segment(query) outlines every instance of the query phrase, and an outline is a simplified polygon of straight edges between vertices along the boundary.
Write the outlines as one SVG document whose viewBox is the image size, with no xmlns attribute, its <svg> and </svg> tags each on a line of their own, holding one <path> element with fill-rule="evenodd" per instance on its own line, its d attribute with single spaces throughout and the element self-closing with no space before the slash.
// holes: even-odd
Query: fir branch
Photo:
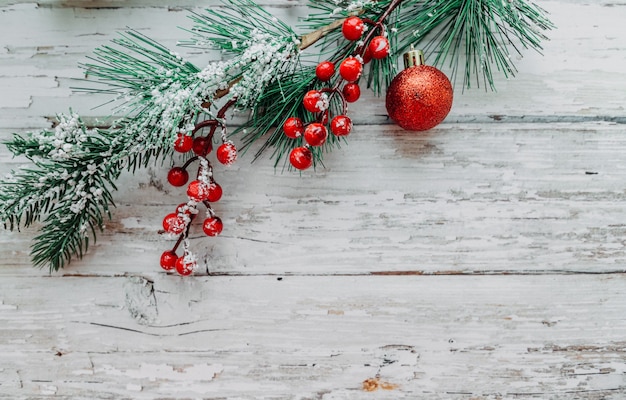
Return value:
<svg viewBox="0 0 626 400">
<path fill-rule="evenodd" d="M 195 119 L 202 113 L 213 114 L 212 106 L 219 99 L 226 96 L 226 104 L 251 112 L 249 121 L 234 134 L 243 133 L 244 146 L 248 146 L 265 137 L 265 142 L 255 156 L 272 147 L 276 165 L 294 147 L 302 144 L 302 138 L 288 141 L 280 130 L 272 130 L 293 115 L 308 123 L 321 117 L 304 111 L 301 98 L 307 90 L 324 86 L 314 78 L 313 68 L 302 61 L 305 49 L 316 44 L 317 54 L 337 63 L 348 55 L 360 54 L 374 32 L 370 31 L 361 42 L 348 42 L 342 38 L 339 27 L 347 16 L 356 14 L 376 23 L 376 29 L 387 35 L 395 51 L 387 59 L 371 61 L 367 82 L 379 94 L 395 75 L 395 58 L 413 44 L 426 40 L 426 51 L 436 52 L 435 64 L 450 63 L 453 79 L 464 62 L 463 82 L 468 88 L 473 75 L 494 89 L 493 71 L 500 70 L 507 76 L 515 74 L 508 47 L 520 54 L 520 47 L 541 50 L 540 42 L 546 38 L 541 32 L 552 27 L 543 10 L 527 0 L 504 2 L 497 0 L 397 0 L 357 1 L 317 0 L 310 5 L 319 12 L 308 17 L 309 33 L 297 36 L 291 28 L 249 0 L 236 0 L 221 7 L 193 14 L 193 38 L 180 44 L 222 50 L 228 57 L 199 68 L 159 43 L 135 31 L 127 31 L 109 45 L 97 49 L 89 63 L 83 64 L 88 77 L 102 85 L 79 89 L 112 96 L 119 119 L 108 130 L 88 130 L 76 115 L 60 116 L 56 130 L 14 136 L 6 145 L 14 154 L 28 158 L 33 164 L 18 170 L 0 182 L 0 217 L 11 229 L 29 225 L 45 217 L 40 235 L 35 238 L 32 261 L 39 266 L 48 265 L 52 271 L 62 267 L 75 255 L 81 257 L 109 214 L 115 181 L 124 169 L 134 170 L 172 154 L 172 144 L 178 132 L 193 132 Z M 313 148 L 315 163 L 322 163 L 322 154 L 343 141 L 331 135 L 323 147 Z M 346 111 L 334 82 L 329 111 L 334 115 Z"/>
<path fill-rule="evenodd" d="M 284 38 L 295 43 L 297 35 L 289 26 L 250 0 L 236 0 L 223 3 L 223 8 L 215 8 L 205 9 L 203 13 L 192 12 L 189 18 L 193 21 L 194 25 L 190 31 L 193 35 L 192 39 L 179 41 L 178 45 L 206 49 L 219 49 L 234 55 L 241 54 L 248 49 L 250 41 L 260 32 L 279 38 Z"/>
<path fill-rule="evenodd" d="M 120 104 L 117 110 L 127 112 L 109 130 L 87 131 L 77 115 L 61 116 L 56 130 L 30 133 L 23 137 L 17 135 L 6 145 L 16 155 L 24 155 L 32 160 L 34 165 L 17 171 L 0 183 L 0 218 L 12 228 L 29 225 L 46 215 L 40 235 L 36 237 L 32 251 L 33 263 L 38 266 L 48 265 L 52 271 L 64 267 L 73 255 L 82 256 L 89 244 L 88 231 L 95 240 L 97 230 L 102 229 L 104 218 L 113 202 L 110 190 L 115 188 L 114 182 L 124 168 L 134 171 L 156 158 L 170 155 L 173 141 L 178 132 L 189 132 L 195 129 L 192 122 L 200 112 L 207 112 L 206 103 L 211 103 L 219 96 L 229 95 L 232 102 L 244 109 L 256 103 L 268 84 L 292 73 L 298 62 L 297 38 L 292 34 L 280 37 L 258 30 L 251 33 L 242 51 L 230 60 L 211 63 L 201 70 L 156 42 L 134 31 L 127 32 L 111 46 L 104 46 L 96 51 L 91 63 L 83 65 L 90 76 L 105 84 L 104 88 L 82 88 L 92 92 L 113 93 Z"/>
<path fill-rule="evenodd" d="M 109 215 L 109 207 L 113 202 L 110 190 L 115 188 L 114 181 L 118 178 L 121 168 L 118 157 L 114 157 L 106 136 L 101 132 L 89 131 L 76 115 L 61 115 L 56 130 L 31 133 L 24 137 L 16 135 L 6 146 L 16 155 L 25 154 L 33 161 L 33 165 L 19 169 L 0 181 L 0 219 L 12 229 L 22 226 L 26 227 L 41 220 L 42 215 L 47 214 L 41 234 L 35 238 L 32 255 L 34 265 L 41 267 L 48 265 L 51 270 L 56 270 L 68 262 L 72 254 L 82 255 L 87 248 L 89 241 L 86 235 L 89 229 L 95 239 L 96 228 L 102 229 L 103 214 Z M 77 137 L 82 140 L 76 142 Z"/>
<path fill-rule="evenodd" d="M 426 53 L 435 55 L 432 64 L 436 66 L 446 65 L 452 70 L 451 77 L 453 82 L 459 73 L 463 75 L 463 85 L 468 88 L 481 81 L 495 91 L 494 70 L 502 72 L 505 77 L 514 76 L 516 72 L 511 53 L 522 55 L 521 48 L 541 50 L 541 42 L 548 39 L 543 32 L 554 27 L 547 17 L 545 10 L 528 0 L 507 1 L 495 0 L 402 0 L 399 8 L 390 15 L 387 22 L 391 38 L 395 43 L 395 54 L 391 54 L 391 60 L 407 51 L 412 46 L 423 48 Z M 316 0 L 311 2 L 311 7 L 321 11 L 306 18 L 307 26 L 313 29 L 319 28 L 340 17 L 352 14 L 378 21 L 388 9 L 393 8 L 393 0 L 382 0 L 374 2 L 355 2 L 338 4 L 333 0 Z M 374 62 L 369 67 L 368 85 L 379 93 L 386 87 L 395 74 L 393 64 Z M 335 40 L 341 40 L 339 33 L 328 35 L 328 41 L 321 46 L 328 46 Z M 346 55 L 340 48 L 337 54 Z"/>
<path fill-rule="evenodd" d="M 521 56 L 520 47 L 541 51 L 541 41 L 548 38 L 541 32 L 553 28 L 543 9 L 531 2 L 524 0 L 505 2 L 498 0 L 431 0 L 427 1 L 406 1 L 394 25 L 399 34 L 398 52 L 404 52 L 412 45 L 426 41 L 421 47 L 428 53 L 436 53 L 433 65 L 448 65 L 452 70 L 452 82 L 460 72 L 463 76 L 463 86 L 470 89 L 474 80 L 479 86 L 481 81 L 495 91 L 494 69 L 503 73 L 505 77 L 514 76 L 517 70 L 513 63 L 510 49 Z"/>
</svg>

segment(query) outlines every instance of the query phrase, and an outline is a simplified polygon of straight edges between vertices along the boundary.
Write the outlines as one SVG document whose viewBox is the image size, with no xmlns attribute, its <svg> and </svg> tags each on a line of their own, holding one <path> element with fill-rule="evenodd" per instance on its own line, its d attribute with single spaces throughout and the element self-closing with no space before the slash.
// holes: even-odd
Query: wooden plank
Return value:
<svg viewBox="0 0 626 400">
<path fill-rule="evenodd" d="M 64 0 L 60 1 L 56 0 L 44 0 L 36 3 L 39 8 L 75 8 L 98 9 L 104 9 L 159 8 L 176 10 L 181 9 L 188 9 L 201 7 L 218 6 L 224 4 L 219 1 L 213 0 L 204 0 L 200 2 L 196 0 L 176 0 L 168 1 L 166 5 L 162 1 L 156 0 Z M 290 0 L 260 0 L 254 2 L 260 5 L 290 7 L 306 4 L 306 1 Z M 32 0 L 3 0 L 9 6 L 11 5 L 32 4 Z"/>
<path fill-rule="evenodd" d="M 522 59 L 516 56 L 517 77 L 508 80 L 499 75 L 496 82 L 497 92 L 487 92 L 483 88 L 463 91 L 459 83 L 456 88 L 454 108 L 447 120 L 454 122 L 503 120 L 546 121 L 573 121 L 596 120 L 623 121 L 623 105 L 626 101 L 626 62 L 619 39 L 622 35 L 621 23 L 626 17 L 624 2 L 560 1 L 542 3 L 559 29 L 548 32 L 550 40 L 544 43 L 543 55 L 526 50 Z M 0 14 L 0 25 L 11 31 L 10 40 L 0 48 L 0 84 L 10 88 L 0 103 L 0 127 L 23 127 L 22 119 L 38 116 L 42 119 L 34 122 L 33 128 L 49 123 L 45 118 L 73 107 L 78 113 L 94 117 L 108 114 L 108 108 L 93 108 L 109 98 L 72 93 L 71 88 L 77 84 L 73 79 L 82 77 L 78 64 L 98 46 L 106 44 L 122 30 L 131 27 L 175 49 L 176 40 L 188 38 L 177 26 L 190 27 L 184 10 L 161 7 L 144 7 L 141 2 L 130 3 L 136 6 L 122 7 L 116 1 L 113 8 L 71 8 L 72 3 L 54 1 L 59 7 L 38 7 L 33 4 L 4 5 Z M 359 123 L 384 123 L 386 113 L 383 102 L 368 94 L 365 98 L 351 108 L 351 116 Z M 296 26 L 298 17 L 307 12 L 300 2 L 288 7 L 273 2 L 268 10 Z M 213 54 L 177 49 L 200 66 L 217 56 Z M 21 85 L 8 85 L 20 81 Z"/>
<path fill-rule="evenodd" d="M 376 389 L 376 398 L 491 399 L 499 398 L 620 399 L 626 395 L 626 321 L 623 317 L 626 275 L 445 277 L 393 276 L 365 277 L 210 277 L 190 279 L 159 275 L 100 278 L 18 277 L 0 280 L 0 392 L 9 398 L 38 398 L 53 394 L 58 398 L 222 398 L 321 399 L 370 398 L 366 388 Z"/>
<path fill-rule="evenodd" d="M 626 397 L 626 356 L 624 210 L 625 146 L 623 130 L 626 81 L 621 27 L 626 13 L 626 1 L 553 0 L 542 2 L 559 28 L 551 33 L 542 56 L 527 52 L 516 63 L 520 70 L 516 79 L 497 81 L 498 93 L 456 90 L 454 108 L 445 123 L 425 134 L 405 133 L 387 122 L 383 101 L 369 93 L 349 111 L 357 126 L 347 145 L 327 156 L 324 168 L 299 174 L 274 170 L 266 157 L 251 165 L 249 155 L 230 169 L 216 168 L 216 178 L 224 189 L 224 198 L 214 206 L 227 225 L 221 238 L 207 238 L 195 231 L 191 242 L 202 264 L 194 277 L 182 278 L 162 272 L 157 265 L 159 254 L 173 243 L 158 236 L 162 216 L 185 198 L 165 183 L 166 165 L 123 176 L 112 221 L 85 259 L 54 275 L 32 268 L 27 252 L 37 226 L 22 233 L 0 231 L 0 399 L 137 399 L 200 398 L 219 399 L 551 399 L 622 399 Z M 128 25 L 172 47 L 183 36 L 176 26 L 188 26 L 184 9 L 199 5 L 188 1 L 116 0 L 12 1 L 0 3 L 0 24 L 7 32 L 0 56 L 0 141 L 15 132 L 50 126 L 50 117 L 71 107 L 92 119 L 107 114 L 106 109 L 92 109 L 104 100 L 70 91 L 83 72 L 75 66 L 96 47 L 106 43 Z M 305 12 L 304 1 L 266 1 L 272 13 L 294 21 Z M 22 163 L 0 147 L 0 174 Z M 190 51 L 187 55 L 200 65 L 217 55 Z"/>
<path fill-rule="evenodd" d="M 245 157 L 229 169 L 215 164 L 215 179 L 224 189 L 223 198 L 213 206 L 226 225 L 222 236 L 208 239 L 197 226 L 191 233 L 192 248 L 201 260 L 198 273 L 257 274 L 364 274 L 402 271 L 421 274 L 458 273 L 555 273 L 624 271 L 626 252 L 624 240 L 626 164 L 623 155 L 626 151 L 626 139 L 621 125 L 601 123 L 569 124 L 444 124 L 425 134 L 408 133 L 394 126 L 356 126 L 347 146 L 328 155 L 324 169 L 302 173 L 273 171 L 271 160 L 262 159 L 253 164 Z M 62 273 L 99 274 L 149 273 L 158 269 L 158 256 L 174 244 L 158 235 L 163 216 L 186 199 L 183 189 L 172 188 L 166 181 L 167 166 L 157 166 L 123 178 L 115 195 L 114 218 L 84 260 L 76 262 Z M 35 232 L 31 230 L 23 233 L 0 231 L 0 256 L 9 262 L 0 274 L 21 275 L 31 270 L 27 247 Z"/>
</svg>

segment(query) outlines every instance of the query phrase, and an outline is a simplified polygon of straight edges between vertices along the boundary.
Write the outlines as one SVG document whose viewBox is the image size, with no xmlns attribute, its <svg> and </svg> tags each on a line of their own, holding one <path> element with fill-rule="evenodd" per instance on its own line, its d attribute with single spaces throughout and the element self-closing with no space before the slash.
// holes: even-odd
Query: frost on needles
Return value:
<svg viewBox="0 0 626 400">
<path fill-rule="evenodd" d="M 377 93 L 382 93 L 397 71 L 395 59 L 412 45 L 419 46 L 434 58 L 433 64 L 450 67 L 453 82 L 458 74 L 464 87 L 483 85 L 494 90 L 493 72 L 501 72 L 506 77 L 514 75 L 513 55 L 526 48 L 541 50 L 541 41 L 547 39 L 542 32 L 553 27 L 543 10 L 529 0 L 316 0 L 309 3 L 310 13 L 301 24 L 306 34 L 299 34 L 250 0 L 232 0 L 218 7 L 190 13 L 193 27 L 187 31 L 192 37 L 179 44 L 223 53 L 223 59 L 199 67 L 157 42 L 135 31 L 126 31 L 108 45 L 97 48 L 83 67 L 90 85 L 76 90 L 109 95 L 115 105 L 112 125 L 106 129 L 89 129 L 75 113 L 60 114 L 54 129 L 15 135 L 5 144 L 14 155 L 28 159 L 29 164 L 16 170 L 0 181 L 0 218 L 11 230 L 41 222 L 40 231 L 32 247 L 33 264 L 57 270 L 67 264 L 73 256 L 81 257 L 104 224 L 114 203 L 111 193 L 121 172 L 136 169 L 171 157 L 178 132 L 190 132 L 200 116 L 212 118 L 224 125 L 223 114 L 215 104 L 221 100 L 237 109 L 250 111 L 248 120 L 230 135 L 240 134 L 244 147 L 263 139 L 258 155 L 269 148 L 274 148 L 275 165 L 300 142 L 287 140 L 278 128 L 291 115 L 310 123 L 312 116 L 302 107 L 302 97 L 307 90 L 320 88 L 321 83 L 315 79 L 314 65 L 322 59 L 337 61 L 353 54 L 362 43 L 347 43 L 341 40 L 341 23 L 347 16 L 356 15 L 379 24 L 392 44 L 391 57 L 371 62 L 363 79 Z M 340 139 L 332 139 L 313 151 L 314 160 L 320 162 L 323 153 L 340 144 Z M 330 110 L 339 106 L 331 101 Z M 316 50 L 304 53 L 310 47 Z"/>
</svg>

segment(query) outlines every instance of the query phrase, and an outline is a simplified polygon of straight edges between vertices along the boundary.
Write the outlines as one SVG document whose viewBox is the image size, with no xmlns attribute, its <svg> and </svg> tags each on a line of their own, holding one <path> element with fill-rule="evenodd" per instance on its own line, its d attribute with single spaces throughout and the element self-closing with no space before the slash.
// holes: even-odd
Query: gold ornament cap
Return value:
<svg viewBox="0 0 626 400">
<path fill-rule="evenodd" d="M 424 55 L 422 50 L 415 50 L 412 44 L 409 51 L 403 54 L 404 66 L 405 69 L 415 66 L 424 65 L 425 63 Z"/>
</svg>

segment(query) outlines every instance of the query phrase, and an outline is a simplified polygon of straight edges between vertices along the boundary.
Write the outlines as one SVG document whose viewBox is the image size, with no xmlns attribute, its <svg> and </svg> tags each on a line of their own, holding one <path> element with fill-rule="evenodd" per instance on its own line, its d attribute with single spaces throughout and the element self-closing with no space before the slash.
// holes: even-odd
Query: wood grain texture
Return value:
<svg viewBox="0 0 626 400">
<path fill-rule="evenodd" d="M 517 78 L 497 80 L 498 93 L 456 88 L 454 108 L 445 122 L 426 134 L 406 133 L 388 122 L 382 101 L 369 93 L 349 110 L 357 125 L 346 146 L 325 156 L 325 167 L 299 175 L 274 169 L 267 156 L 252 164 L 250 154 L 231 168 L 216 168 L 215 175 L 225 194 L 215 206 L 226 227 L 222 236 L 213 239 L 194 233 L 191 244 L 200 257 L 201 269 L 188 280 L 159 271 L 157 257 L 173 243 L 157 235 L 163 215 L 184 199 L 183 193 L 166 185 L 164 164 L 121 178 L 112 220 L 84 259 L 55 274 L 32 268 L 28 254 L 37 226 L 19 233 L 0 230 L 0 393 L 2 399 L 407 399 L 495 400 L 500 399 L 617 400 L 626 398 L 626 188 L 626 137 L 624 133 L 626 88 L 623 23 L 626 13 L 626 1 L 552 0 L 541 2 L 559 29 L 550 32 L 542 55 L 527 52 L 517 61 Z M 0 1 L 0 141 L 14 133 L 50 126 L 53 115 L 71 108 L 92 119 L 108 114 L 99 98 L 71 92 L 82 72 L 77 66 L 96 47 L 107 43 L 120 31 L 130 26 L 172 47 L 185 36 L 176 26 L 187 26 L 186 9 L 217 5 L 214 1 L 95 0 L 33 1 Z M 303 1 L 264 1 L 275 15 L 294 22 L 305 12 Z M 0 147 L 0 174 L 23 163 Z M 216 54 L 181 51 L 200 66 Z"/>
<path fill-rule="evenodd" d="M 517 77 L 508 80 L 496 73 L 496 93 L 481 88 L 463 91 L 459 81 L 456 86 L 454 106 L 448 118 L 449 122 L 489 122 L 495 120 L 533 122 L 603 120 L 623 122 L 626 99 L 626 60 L 621 22 L 626 18 L 626 2 L 590 2 L 561 0 L 542 3 L 558 28 L 549 32 L 550 40 L 544 43 L 543 55 L 530 51 L 522 51 L 523 57 L 512 55 L 518 70 Z M 0 26 L 13 34 L 0 37 L 0 86 L 7 89 L 0 97 L 0 127 L 18 129 L 38 128 L 50 125 L 50 118 L 59 112 L 67 111 L 70 107 L 85 116 L 98 117 L 109 114 L 107 108 L 96 108 L 109 98 L 71 92 L 71 88 L 77 86 L 75 79 L 84 77 L 77 64 L 85 61 L 95 47 L 106 44 L 121 31 L 131 27 L 174 49 L 178 40 L 188 38 L 187 34 L 176 27 L 190 27 L 186 10 L 166 7 L 143 7 L 141 2 L 129 2 L 129 6 L 121 6 L 120 2 L 112 1 L 113 7 L 97 8 L 83 8 L 76 6 L 64 6 L 64 2 L 48 2 L 56 7 L 39 7 L 33 3 L 9 5 L 0 8 Z M 386 118 L 383 103 L 370 95 L 351 108 L 351 114 L 358 123 L 383 123 Z M 307 11 L 300 2 L 288 7 L 277 5 L 268 8 L 272 13 L 296 26 L 298 16 Z M 179 48 L 179 52 L 201 66 L 216 56 L 211 54 Z M 32 25 L 38 29 L 26 29 Z"/>
<path fill-rule="evenodd" d="M 230 168 L 216 166 L 214 176 L 225 192 L 214 208 L 226 225 L 222 236 L 207 239 L 197 225 L 192 231 L 192 247 L 200 256 L 201 273 L 256 274 L 367 274 L 390 271 L 432 274 L 447 273 L 524 273 L 623 272 L 626 255 L 624 244 L 626 161 L 626 139 L 621 125 L 604 123 L 566 124 L 444 124 L 425 134 L 407 133 L 392 125 L 355 127 L 348 146 L 328 155 L 324 169 L 302 174 L 274 171 L 270 160 L 262 159 L 253 164 L 243 161 Z M 129 270 L 126 259 L 145 260 L 130 270 L 148 272 L 156 267 L 160 253 L 174 244 L 157 234 L 163 216 L 186 199 L 184 190 L 171 187 L 165 179 L 167 168 L 156 166 L 146 173 L 124 178 L 115 197 L 118 206 L 114 211 L 114 218 L 84 260 L 72 264 L 62 273 L 121 274 Z M 15 251 L 9 263 L 20 271 L 30 265 L 27 244 L 33 234 L 4 232 L 0 233 L 0 244 Z M 4 267 L 0 274 L 13 274 L 17 269 Z"/>
<path fill-rule="evenodd" d="M 10 397 L 54 395 L 61 398 L 176 398 L 367 399 L 372 398 L 497 399 L 501 398 L 562 399 L 590 398 L 619 399 L 626 395 L 625 324 L 623 317 L 625 275 L 605 276 L 518 276 L 464 277 L 284 277 L 216 277 L 185 279 L 156 275 L 153 281 L 140 276 L 88 278 L 24 278 L 16 288 L 5 280 L 0 281 L 3 368 L 0 372 L 0 391 Z M 374 393 L 366 391 L 363 382 L 369 379 L 390 384 Z M 154 297 L 153 305 L 137 306 L 137 298 Z M 23 287 L 39 287 L 38 297 L 24 292 Z"/>
</svg>

